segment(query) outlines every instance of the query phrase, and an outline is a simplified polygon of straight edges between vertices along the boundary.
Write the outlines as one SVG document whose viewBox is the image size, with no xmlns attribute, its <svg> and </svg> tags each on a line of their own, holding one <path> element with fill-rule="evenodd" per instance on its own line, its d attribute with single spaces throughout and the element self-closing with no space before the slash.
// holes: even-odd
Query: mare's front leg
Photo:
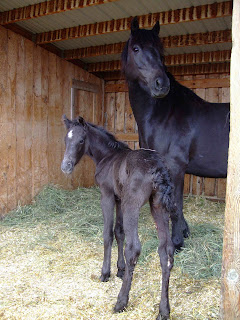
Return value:
<svg viewBox="0 0 240 320">
<path fill-rule="evenodd" d="M 122 206 L 123 212 L 123 224 L 125 235 L 126 240 L 125 253 L 126 266 L 121 289 L 118 296 L 117 302 L 114 309 L 117 312 L 123 311 L 127 305 L 129 298 L 129 293 L 131 285 L 134 269 L 141 251 L 141 246 L 138 235 L 138 228 L 139 208 L 133 207 L 131 202 L 127 204 L 126 203 Z"/>
<path fill-rule="evenodd" d="M 173 170 L 174 174 L 172 173 L 173 182 L 174 186 L 174 193 L 176 205 L 176 212 L 172 214 L 171 213 L 172 229 L 172 241 L 176 249 L 179 250 L 183 247 L 184 243 L 184 237 L 186 238 L 188 237 L 190 233 L 188 225 L 184 217 L 183 212 L 183 195 L 184 181 L 184 177 L 185 171 L 183 170 L 177 170 Z"/>
<path fill-rule="evenodd" d="M 111 253 L 113 238 L 113 230 L 114 212 L 115 200 L 114 193 L 106 188 L 101 188 L 101 205 L 103 214 L 104 224 L 103 239 L 104 237 L 104 258 L 103 263 L 100 280 L 104 282 L 108 281 L 110 276 L 111 260 Z"/>
<path fill-rule="evenodd" d="M 156 224 L 159 240 L 159 246 L 158 250 L 162 272 L 162 283 L 161 298 L 159 308 L 159 314 L 156 320 L 164 320 L 169 319 L 170 310 L 169 299 L 169 284 L 170 272 L 173 266 L 174 246 L 172 242 L 169 230 L 169 215 L 166 211 L 161 209 L 159 205 L 154 204 L 154 200 L 150 197 L 150 202 L 151 212 Z"/>
<path fill-rule="evenodd" d="M 118 269 L 117 276 L 122 279 L 125 271 L 125 262 L 123 252 L 123 248 L 125 236 L 123 228 L 123 216 L 121 208 L 121 201 L 120 199 L 116 199 L 116 220 L 115 227 L 114 232 L 115 230 L 115 236 L 118 246 L 118 258 L 117 265 Z"/>
</svg>

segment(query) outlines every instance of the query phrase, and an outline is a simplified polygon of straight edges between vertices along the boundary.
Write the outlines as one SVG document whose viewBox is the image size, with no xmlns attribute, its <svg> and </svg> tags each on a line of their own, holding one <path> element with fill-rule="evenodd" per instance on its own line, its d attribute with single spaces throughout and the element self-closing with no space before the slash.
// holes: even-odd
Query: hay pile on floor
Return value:
<svg viewBox="0 0 240 320">
<path fill-rule="evenodd" d="M 32 205 L 21 207 L 7 216 L 0 224 L 0 319 L 22 319 L 26 320 L 43 319 L 81 319 L 85 320 L 130 319 L 136 320 L 145 319 L 155 319 L 158 312 L 158 306 L 160 299 L 160 285 L 161 273 L 157 251 L 158 242 L 155 227 L 147 205 L 143 208 L 140 219 L 139 232 L 142 244 L 142 253 L 135 271 L 129 303 L 127 311 L 120 314 L 113 314 L 112 310 L 121 286 L 121 280 L 116 277 L 117 248 L 114 244 L 112 258 L 112 274 L 109 282 L 101 283 L 99 279 L 103 255 L 103 244 L 102 235 L 103 225 L 100 204 L 100 194 L 98 188 L 80 189 L 73 191 L 65 191 L 51 186 L 44 189 Z M 200 319 L 218 319 L 218 314 L 220 291 L 220 279 L 224 204 L 210 202 L 203 199 L 190 197 L 184 201 L 184 211 L 192 232 L 191 238 L 186 241 L 186 246 L 182 252 L 175 256 L 175 265 L 171 274 L 170 291 L 171 319 L 177 320 Z"/>
</svg>

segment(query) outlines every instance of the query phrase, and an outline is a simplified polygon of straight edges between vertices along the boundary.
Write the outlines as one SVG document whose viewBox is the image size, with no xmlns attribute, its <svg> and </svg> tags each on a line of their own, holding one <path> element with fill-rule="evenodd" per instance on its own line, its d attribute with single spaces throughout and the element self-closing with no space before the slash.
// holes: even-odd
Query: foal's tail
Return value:
<svg viewBox="0 0 240 320">
<path fill-rule="evenodd" d="M 153 187 L 155 191 L 154 202 L 162 205 L 171 213 L 175 212 L 176 210 L 173 188 L 173 184 L 171 180 L 170 174 L 167 168 L 162 164 L 154 173 Z"/>
</svg>

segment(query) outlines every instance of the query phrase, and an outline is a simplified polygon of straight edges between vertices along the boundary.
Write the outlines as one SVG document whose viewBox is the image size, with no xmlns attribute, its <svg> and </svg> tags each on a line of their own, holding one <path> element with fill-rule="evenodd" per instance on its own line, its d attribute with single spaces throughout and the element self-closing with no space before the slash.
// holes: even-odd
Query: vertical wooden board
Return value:
<svg viewBox="0 0 240 320">
<path fill-rule="evenodd" d="M 206 98 L 206 89 L 202 88 L 197 88 L 195 91 L 196 94 L 200 97 L 205 100 Z M 193 78 L 198 79 L 204 79 L 207 77 L 204 75 L 197 75 Z"/>
<path fill-rule="evenodd" d="M 33 81 L 33 44 L 30 40 L 25 40 L 24 72 L 25 84 L 25 90 L 24 94 L 25 98 L 24 119 L 24 131 L 25 141 L 24 148 L 25 152 L 24 156 L 25 168 L 25 181 L 26 197 L 25 202 L 28 203 L 31 201 L 32 197 L 32 115 L 33 93 L 33 85 L 32 87 Z"/>
<path fill-rule="evenodd" d="M 187 174 L 185 174 L 184 179 L 184 189 L 183 193 L 186 195 L 190 194 L 190 193 L 191 189 L 190 191 L 191 179 L 191 175 Z"/>
<path fill-rule="evenodd" d="M 41 179 L 41 187 L 42 187 L 47 184 L 48 184 L 48 163 L 47 159 L 48 143 L 48 133 L 47 135 L 48 129 L 48 103 L 49 95 L 48 91 L 49 79 L 49 52 L 43 49 L 41 51 L 41 58 L 42 62 L 41 75 L 42 80 L 41 81 L 42 85 L 41 100 L 42 100 L 40 105 L 41 117 L 41 148 L 40 157 Z"/>
<path fill-rule="evenodd" d="M 41 107 L 42 101 L 41 97 L 42 91 L 42 83 L 41 70 L 42 66 L 41 51 L 42 50 L 39 46 L 35 46 L 34 50 L 33 63 L 34 67 L 33 72 L 33 106 L 32 125 L 33 131 L 32 135 L 33 139 L 32 154 L 32 164 L 33 168 L 32 175 L 32 193 L 34 197 L 39 191 L 41 187 L 41 168 L 40 170 L 41 160 L 40 154 L 41 152 L 41 143 L 42 139 L 41 134 L 42 134 L 41 129 Z"/>
<path fill-rule="evenodd" d="M 16 96 L 16 85 L 17 63 L 17 58 L 18 54 L 17 45 L 17 35 L 13 32 L 9 31 L 7 32 L 8 38 L 8 66 L 7 75 L 5 71 L 5 76 L 8 80 L 8 87 L 9 103 L 3 103 L 7 109 L 7 122 L 9 123 L 11 130 L 8 135 L 9 139 L 8 150 L 8 165 L 7 163 L 8 171 L 7 177 L 8 209 L 10 210 L 16 207 L 17 203 L 16 194 L 16 167 L 17 169 L 16 156 L 16 102 L 15 100 Z M 5 99 L 8 96 L 4 95 Z"/>
<path fill-rule="evenodd" d="M 195 195 L 202 195 L 203 189 L 203 178 L 196 176 L 192 176 L 192 194 Z"/>
<path fill-rule="evenodd" d="M 136 132 L 135 131 L 135 120 L 132 109 L 130 103 L 128 93 L 125 93 L 125 125 L 126 133 Z"/>
<path fill-rule="evenodd" d="M 56 89 L 58 88 L 57 77 L 57 56 L 50 53 L 49 56 L 49 89 L 48 112 L 48 148 L 47 155 L 48 159 L 49 177 L 49 182 L 54 184 L 58 182 L 57 178 L 58 166 L 56 162 L 61 155 L 61 152 L 58 155 L 57 148 L 58 144 L 57 139 L 57 125 L 55 116 L 56 102 Z M 61 146 L 60 149 L 61 150 Z"/>
<path fill-rule="evenodd" d="M 100 90 L 95 96 L 94 101 L 95 105 L 94 106 L 94 118 L 93 120 L 95 124 L 99 125 L 104 126 L 103 118 L 104 108 L 104 82 L 103 80 L 99 80 L 99 84 Z"/>
<path fill-rule="evenodd" d="M 0 152 L 1 152 L 0 171 L 0 217 L 4 215 L 7 211 L 8 189 L 7 178 L 8 152 L 8 146 L 6 141 L 7 137 L 7 110 L 6 105 L 9 105 L 7 96 L 6 98 L 7 86 L 8 86 L 7 79 L 6 71 L 8 70 L 8 62 L 7 57 L 8 45 L 7 32 L 4 28 L 0 28 L 0 66 L 1 64 L 0 71 L 0 110 L 1 114 L 0 121 L 0 128 L 1 132 L 0 139 Z"/>
<path fill-rule="evenodd" d="M 60 154 L 60 160 L 58 163 L 58 183 L 66 188 L 71 189 L 72 187 L 72 176 L 67 176 L 62 173 L 60 169 L 61 162 L 63 158 L 65 150 L 64 137 L 66 133 L 66 130 L 61 120 L 62 115 L 65 114 L 69 119 L 71 115 L 70 111 L 71 107 L 71 89 L 72 79 L 75 79 L 74 72 L 75 67 L 73 64 L 65 62 L 64 65 L 62 78 L 63 84 L 63 89 L 62 93 L 58 90 L 56 101 L 56 107 L 55 120 L 59 125 L 57 128 L 57 137 L 58 135 L 57 142 L 57 148 L 60 148 L 57 154 Z M 57 63 L 58 68 L 61 68 L 60 59 L 58 58 L 58 65 Z M 61 110 L 60 106 L 61 104 Z"/>
<path fill-rule="evenodd" d="M 16 160 L 17 164 L 16 175 L 17 197 L 17 202 L 22 205 L 25 204 L 25 199 L 27 198 L 26 189 L 26 185 L 25 174 L 26 176 L 25 167 L 25 135 L 24 131 L 25 123 L 25 85 L 24 64 L 25 56 L 24 58 L 25 52 L 25 39 L 21 37 L 17 37 L 17 46 L 18 46 L 17 50 L 18 54 L 17 59 L 16 89 Z"/>
<path fill-rule="evenodd" d="M 207 89 L 206 90 L 206 99 L 208 102 L 212 102 L 216 103 L 219 102 L 219 92 L 218 88 L 209 88 Z M 210 74 L 209 77 L 210 78 L 218 78 L 218 75 L 214 74 Z"/>
<path fill-rule="evenodd" d="M 105 96 L 105 103 L 106 107 L 105 112 L 105 121 L 106 121 L 104 125 L 107 130 L 113 132 L 115 131 L 115 115 L 116 107 L 115 109 L 116 99 L 116 94 L 114 93 L 107 93 Z"/>
<path fill-rule="evenodd" d="M 227 179 L 217 179 L 217 183 L 216 190 L 217 198 L 222 199 L 224 199 L 226 195 L 226 185 Z"/>
<path fill-rule="evenodd" d="M 212 178 L 204 178 L 204 196 L 214 197 L 216 194 L 216 179 Z"/>
<path fill-rule="evenodd" d="M 125 132 L 125 123 L 124 119 L 125 111 L 125 93 L 123 92 L 120 92 L 116 93 L 116 116 L 115 131 L 116 133 L 121 132 Z M 117 83 L 122 83 L 122 81 L 118 81 Z"/>
</svg>

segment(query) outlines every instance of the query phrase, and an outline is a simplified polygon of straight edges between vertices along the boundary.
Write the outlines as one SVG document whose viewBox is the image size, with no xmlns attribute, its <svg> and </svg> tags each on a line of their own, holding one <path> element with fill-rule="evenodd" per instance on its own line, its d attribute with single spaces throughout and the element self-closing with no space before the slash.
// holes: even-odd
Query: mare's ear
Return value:
<svg viewBox="0 0 240 320">
<path fill-rule="evenodd" d="M 80 116 L 77 118 L 77 120 L 79 123 L 80 124 L 84 126 L 82 127 L 86 128 L 87 125 L 85 120 Z"/>
<path fill-rule="evenodd" d="M 67 130 L 69 129 L 72 123 L 71 120 L 68 119 L 65 114 L 62 116 L 62 121 L 63 121 Z"/>
<path fill-rule="evenodd" d="M 158 20 L 152 29 L 153 32 L 157 35 L 159 35 L 160 29 L 160 25 Z"/>
<path fill-rule="evenodd" d="M 134 34 L 138 29 L 139 31 L 139 26 L 138 19 L 136 16 L 132 19 L 131 24 L 131 34 Z"/>
</svg>

